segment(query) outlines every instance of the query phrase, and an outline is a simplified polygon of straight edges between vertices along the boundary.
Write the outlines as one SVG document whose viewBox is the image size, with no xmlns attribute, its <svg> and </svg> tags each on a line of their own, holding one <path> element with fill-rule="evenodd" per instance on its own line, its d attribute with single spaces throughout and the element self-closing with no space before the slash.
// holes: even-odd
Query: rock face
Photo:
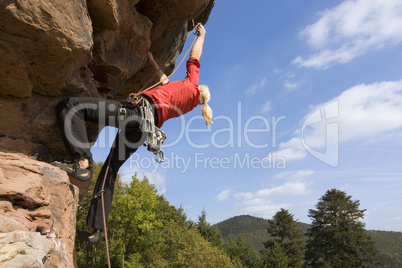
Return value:
<svg viewBox="0 0 402 268">
<path fill-rule="evenodd" d="M 23 143 L 26 154 L 37 155 L 38 159 L 47 161 L 53 159 L 66 157 L 64 147 L 61 141 L 54 108 L 58 101 L 67 96 L 88 96 L 119 99 L 126 97 L 130 92 L 136 92 L 154 73 L 147 61 L 147 52 L 152 51 L 157 62 L 161 64 L 173 56 L 163 69 L 168 75 L 172 70 L 178 55 L 182 49 L 182 42 L 193 23 L 206 22 L 214 4 L 213 0 L 75 0 L 68 1 L 60 0 L 46 1 L 42 0 L 4 0 L 0 5 L 0 149 L 19 152 Z"/>
<path fill-rule="evenodd" d="M 75 214 L 78 202 L 78 189 L 70 184 L 67 174 L 59 169 L 48 164 L 34 160 L 22 154 L 0 153 L 0 267 L 74 267 Z"/>
<path fill-rule="evenodd" d="M 205 24 L 214 5 L 214 0 L 53 0 L 3 0 L 0 4 L 0 267 L 74 267 L 73 252 L 75 232 L 75 217 L 78 198 L 77 188 L 71 185 L 66 173 L 41 161 L 57 160 L 67 157 L 60 135 L 55 109 L 56 104 L 63 98 L 71 96 L 86 96 L 116 99 L 125 98 L 129 93 L 138 91 L 154 73 L 147 60 L 147 54 L 150 50 L 159 64 L 167 63 L 162 68 L 167 75 L 172 71 L 188 31 L 198 22 Z M 100 130 L 90 127 L 93 141 Z"/>
</svg>

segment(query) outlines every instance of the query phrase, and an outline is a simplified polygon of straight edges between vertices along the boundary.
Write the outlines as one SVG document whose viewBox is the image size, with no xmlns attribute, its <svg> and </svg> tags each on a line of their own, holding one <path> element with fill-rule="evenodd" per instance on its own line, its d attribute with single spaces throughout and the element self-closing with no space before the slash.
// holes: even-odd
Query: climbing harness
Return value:
<svg viewBox="0 0 402 268">
<path fill-rule="evenodd" d="M 160 163 L 165 161 L 164 153 L 161 147 L 163 143 L 167 136 L 161 129 L 155 126 L 154 116 L 152 107 L 149 101 L 145 97 L 134 94 L 130 94 L 130 97 L 122 102 L 122 107 L 120 110 L 124 109 L 124 112 L 119 113 L 120 120 L 125 120 L 127 116 L 127 112 L 125 107 L 132 109 L 138 109 L 140 120 L 139 125 L 139 129 L 146 135 L 145 144 L 144 144 L 147 148 L 147 150 L 155 154 L 155 158 L 156 162 Z"/>
</svg>

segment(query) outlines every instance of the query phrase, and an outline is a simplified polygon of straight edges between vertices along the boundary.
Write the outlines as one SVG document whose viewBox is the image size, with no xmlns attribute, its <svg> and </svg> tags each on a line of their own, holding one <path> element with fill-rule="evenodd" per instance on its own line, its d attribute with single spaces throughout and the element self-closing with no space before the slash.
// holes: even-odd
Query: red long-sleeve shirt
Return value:
<svg viewBox="0 0 402 268">
<path fill-rule="evenodd" d="M 186 62 L 187 74 L 183 81 L 174 81 L 147 91 L 142 93 L 150 98 L 155 105 L 158 116 L 158 125 L 159 129 L 167 119 L 178 117 L 194 109 L 198 104 L 200 93 L 198 89 L 200 63 L 196 58 L 192 57 Z"/>
</svg>

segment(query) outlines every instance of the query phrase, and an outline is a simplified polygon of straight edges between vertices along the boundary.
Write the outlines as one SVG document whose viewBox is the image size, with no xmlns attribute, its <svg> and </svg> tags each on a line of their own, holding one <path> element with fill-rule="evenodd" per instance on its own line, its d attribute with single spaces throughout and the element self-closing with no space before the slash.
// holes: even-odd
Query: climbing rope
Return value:
<svg viewBox="0 0 402 268">
<path fill-rule="evenodd" d="M 104 188 L 106 180 L 107 175 L 109 170 L 111 160 L 113 152 L 115 147 L 113 146 L 111 149 L 108 162 L 107 165 L 104 177 L 100 194 L 101 196 L 102 209 L 104 230 L 105 240 L 106 252 L 107 254 L 108 268 L 111 268 L 110 256 L 109 251 L 108 243 L 107 228 L 105 211 L 104 198 Z"/>
<path fill-rule="evenodd" d="M 187 56 L 195 42 L 197 38 L 197 33 L 196 29 L 200 23 L 196 24 L 193 29 L 190 33 L 188 33 L 186 38 L 185 38 L 180 46 L 180 47 L 184 45 L 184 44 L 193 32 L 195 36 L 191 44 L 180 62 L 172 72 L 167 78 L 169 78 L 176 72 L 183 62 L 184 60 Z M 164 67 L 168 61 L 169 62 L 174 55 L 173 53 L 159 68 L 144 85 L 137 93 L 132 93 L 128 96 L 130 97 L 133 95 L 142 93 L 155 87 L 162 83 L 162 81 L 160 81 L 147 88 L 146 87 L 152 80 L 159 71 L 161 71 L 163 65 Z"/>
</svg>

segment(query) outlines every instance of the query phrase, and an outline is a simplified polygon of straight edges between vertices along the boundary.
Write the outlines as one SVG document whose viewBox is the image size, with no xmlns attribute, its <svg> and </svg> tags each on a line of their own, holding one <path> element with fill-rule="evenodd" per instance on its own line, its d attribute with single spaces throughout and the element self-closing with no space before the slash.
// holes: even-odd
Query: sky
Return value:
<svg viewBox="0 0 402 268">
<path fill-rule="evenodd" d="M 402 33 L 402 0 L 287 0 L 277 1 L 255 0 L 251 1 L 217 0 L 205 28 L 207 32 L 201 61 L 200 84 L 207 84 L 211 92 L 210 105 L 214 112 L 213 125 L 207 128 L 201 116 L 201 106 L 182 117 L 166 121 L 162 128 L 168 136 L 163 147 L 167 160 L 159 165 L 145 148 L 140 149 L 119 169 L 124 181 L 128 182 L 136 171 L 141 179 L 144 175 L 170 203 L 177 207 L 182 206 L 189 219 L 196 221 L 202 210 L 206 211 L 208 221 L 213 224 L 238 215 L 248 215 L 269 219 L 282 208 L 287 209 L 299 222 L 312 223 L 308 215 L 328 189 L 339 189 L 360 202 L 360 209 L 366 209 L 363 221 L 369 230 L 402 231 Z M 106 128 L 92 150 L 95 161 L 104 161 L 116 129 Z M 170 80 L 183 80 L 185 73 L 184 63 Z"/>
</svg>

